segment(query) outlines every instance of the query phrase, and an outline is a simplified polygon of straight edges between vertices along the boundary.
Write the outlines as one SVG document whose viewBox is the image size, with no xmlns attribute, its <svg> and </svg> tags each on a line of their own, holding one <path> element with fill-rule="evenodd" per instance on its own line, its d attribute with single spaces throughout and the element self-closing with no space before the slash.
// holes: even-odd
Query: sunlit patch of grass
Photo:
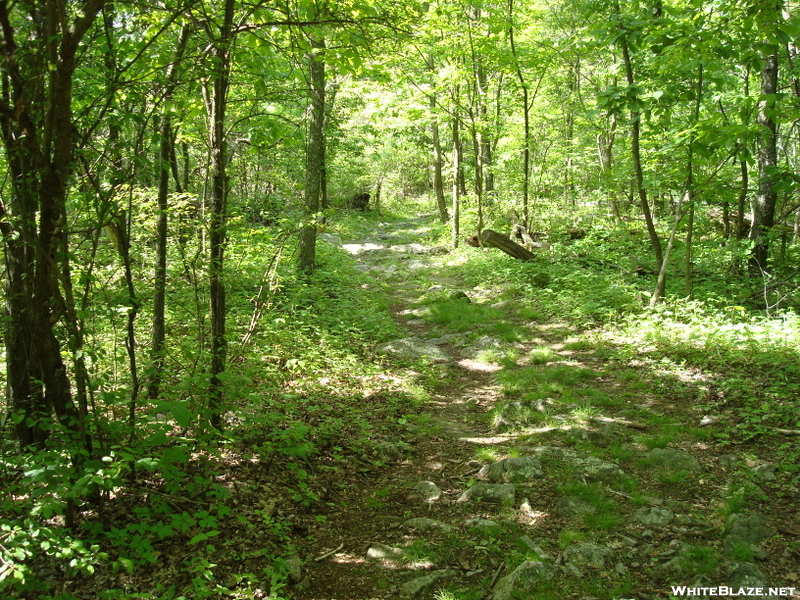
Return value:
<svg viewBox="0 0 800 600">
<path fill-rule="evenodd" d="M 585 540 L 586 535 L 584 532 L 570 529 L 563 529 L 559 534 L 558 539 L 559 547 L 563 550 L 575 543 L 581 542 Z"/>
<path fill-rule="evenodd" d="M 667 433 L 656 436 L 640 436 L 637 441 L 651 449 L 660 448 L 666 448 L 670 443 L 674 441 L 675 436 L 670 433 Z"/>
<path fill-rule="evenodd" d="M 557 357 L 556 353 L 549 347 L 539 347 L 531 350 L 528 355 L 528 361 L 533 365 L 542 365 L 552 361 Z"/>
<path fill-rule="evenodd" d="M 620 523 L 619 507 L 615 501 L 607 496 L 606 492 L 599 486 L 581 483 L 567 483 L 559 486 L 559 491 L 566 496 L 575 497 L 592 506 L 595 510 L 591 513 L 584 515 L 583 520 L 587 528 L 606 531 L 617 527 Z"/>
</svg>

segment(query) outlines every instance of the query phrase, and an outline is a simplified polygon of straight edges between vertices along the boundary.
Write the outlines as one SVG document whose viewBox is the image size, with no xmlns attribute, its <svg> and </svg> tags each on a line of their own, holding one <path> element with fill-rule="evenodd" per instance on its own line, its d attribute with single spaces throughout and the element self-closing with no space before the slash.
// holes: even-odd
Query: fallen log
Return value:
<svg viewBox="0 0 800 600">
<path fill-rule="evenodd" d="M 534 254 L 505 236 L 490 229 L 484 229 L 480 235 L 480 240 L 483 245 L 494 247 L 515 258 L 525 261 L 535 258 Z"/>
</svg>

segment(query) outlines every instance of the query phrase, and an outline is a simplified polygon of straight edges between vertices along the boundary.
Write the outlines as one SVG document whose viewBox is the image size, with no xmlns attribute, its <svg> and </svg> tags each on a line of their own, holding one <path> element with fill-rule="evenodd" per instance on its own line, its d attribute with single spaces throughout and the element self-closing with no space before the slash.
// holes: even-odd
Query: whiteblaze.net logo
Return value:
<svg viewBox="0 0 800 600">
<path fill-rule="evenodd" d="M 770 587 L 727 587 L 729 586 L 709 587 L 671 586 L 673 596 L 682 597 L 711 596 L 723 597 L 748 596 L 756 596 L 795 597 L 796 588 Z"/>
</svg>

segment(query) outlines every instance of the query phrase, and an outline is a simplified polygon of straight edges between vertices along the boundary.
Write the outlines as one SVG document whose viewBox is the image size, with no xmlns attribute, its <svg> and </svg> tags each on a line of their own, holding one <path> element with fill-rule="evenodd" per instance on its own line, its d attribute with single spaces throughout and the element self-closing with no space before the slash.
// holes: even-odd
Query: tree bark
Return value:
<svg viewBox="0 0 800 600">
<path fill-rule="evenodd" d="M 227 355 L 226 314 L 226 291 L 224 279 L 224 256 L 226 241 L 228 178 L 226 170 L 228 159 L 228 146 L 225 134 L 227 99 L 231 64 L 231 48 L 233 37 L 234 0 L 225 0 L 223 21 L 214 50 L 216 57 L 213 79 L 213 96 L 211 100 L 209 119 L 211 126 L 209 145 L 211 153 L 212 183 L 211 188 L 211 204 L 209 214 L 209 242 L 210 250 L 209 277 L 211 312 L 211 355 L 208 417 L 210 425 L 219 431 L 222 427 L 223 382 L 220 376 L 225 371 Z"/>
<path fill-rule="evenodd" d="M 766 45 L 761 72 L 761 97 L 757 121 L 759 127 L 758 150 L 759 185 L 757 195 L 753 203 L 753 220 L 750 232 L 750 239 L 754 245 L 749 263 L 752 271 L 756 274 L 765 272 L 768 266 L 769 247 L 768 234 L 774 223 L 777 194 L 775 187 L 775 180 L 777 164 L 777 124 L 773 116 L 777 86 L 779 65 L 776 44 Z"/>
<path fill-rule="evenodd" d="M 324 40 L 317 38 L 311 38 L 313 51 L 309 56 L 311 108 L 308 137 L 306 168 L 305 206 L 307 223 L 301 229 L 299 241 L 298 270 L 302 273 L 309 274 L 313 271 L 315 262 L 317 225 L 315 221 L 319 208 L 325 150 L 324 145 L 325 83 Z"/>
<path fill-rule="evenodd" d="M 660 240 L 653 221 L 647 197 L 647 192 L 644 184 L 643 171 L 641 159 L 640 141 L 641 113 L 634 103 L 630 108 L 631 118 L 631 155 L 634 168 L 635 182 L 640 204 L 655 257 L 656 267 L 657 272 L 661 270 L 663 262 L 663 253 Z M 628 86 L 632 88 L 635 84 L 633 68 L 626 36 L 622 35 L 619 42 L 621 47 Z"/>
<path fill-rule="evenodd" d="M 175 156 L 170 106 L 173 93 L 177 84 L 177 66 L 183 55 L 189 36 L 189 28 L 184 26 L 181 31 L 173 63 L 169 65 L 165 74 L 164 107 L 161 114 L 158 171 L 157 225 L 152 332 L 151 359 L 150 374 L 147 391 L 147 399 L 154 400 L 159 396 L 165 359 L 164 354 L 166 336 L 165 329 L 168 234 L 168 200 L 170 175 L 173 170 L 177 182 L 177 166 Z"/>
</svg>

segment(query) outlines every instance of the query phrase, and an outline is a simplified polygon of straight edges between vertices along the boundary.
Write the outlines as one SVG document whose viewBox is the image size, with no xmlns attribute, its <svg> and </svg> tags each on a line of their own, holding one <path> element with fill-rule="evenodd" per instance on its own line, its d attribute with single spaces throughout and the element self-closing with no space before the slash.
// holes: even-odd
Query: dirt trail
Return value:
<svg viewBox="0 0 800 600">
<path fill-rule="evenodd" d="M 360 270 L 369 274 L 397 300 L 391 310 L 407 333 L 406 345 L 420 344 L 438 362 L 442 380 L 424 409 L 431 418 L 386 449 L 386 466 L 365 465 L 341 476 L 348 481 L 336 491 L 325 521 L 310 530 L 301 551 L 305 559 L 304 582 L 291 590 L 297 600 L 367 600 L 398 597 L 462 600 L 528 598 L 654 599 L 670 597 L 670 585 L 791 585 L 796 555 L 775 537 L 775 525 L 757 512 L 731 508 L 724 515 L 709 488 L 721 489 L 737 481 L 735 471 L 746 467 L 738 457 L 712 445 L 678 434 L 668 443 L 641 444 L 645 427 L 636 419 L 654 415 L 682 431 L 696 408 L 673 402 L 658 406 L 646 389 L 636 389 L 603 368 L 603 361 L 591 346 L 582 346 L 574 331 L 562 324 L 526 323 L 489 292 L 466 290 L 473 302 L 494 305 L 493 311 L 525 334 L 504 348 L 519 358 L 503 367 L 476 354 L 483 340 L 494 351 L 493 339 L 473 331 L 444 337 L 413 303 L 437 284 L 442 294 L 457 293 L 459 280 L 428 272 L 439 251 L 421 244 L 428 230 L 426 219 L 382 226 L 370 239 L 347 240 L 343 247 L 355 256 Z M 513 424 L 529 419 L 524 437 L 501 433 L 515 426 L 492 428 L 490 416 Z M 554 390 L 551 397 L 525 401 L 525 386 Z M 518 375 L 521 401 L 510 402 L 505 397 Z M 754 492 L 745 485 L 741 494 L 755 507 Z M 535 428 L 537 412 L 547 414 L 547 423 Z M 538 574 L 516 576 L 526 564 Z M 491 496 L 511 490 L 510 499 Z"/>
</svg>

